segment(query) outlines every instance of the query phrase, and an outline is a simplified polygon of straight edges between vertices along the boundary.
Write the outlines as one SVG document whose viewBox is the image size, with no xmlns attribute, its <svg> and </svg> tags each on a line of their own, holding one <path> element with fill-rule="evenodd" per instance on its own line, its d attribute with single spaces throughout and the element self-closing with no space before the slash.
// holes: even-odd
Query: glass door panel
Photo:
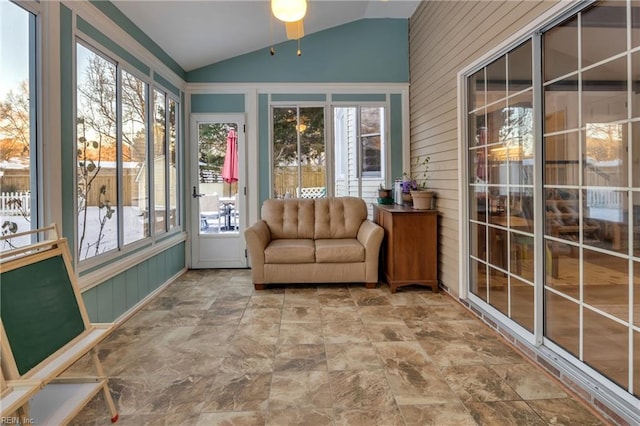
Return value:
<svg viewBox="0 0 640 426">
<path fill-rule="evenodd" d="M 245 158 L 243 116 L 237 115 L 193 114 L 191 128 L 195 139 L 192 145 L 191 159 L 193 172 L 191 192 L 192 208 L 192 268 L 241 268 L 247 266 L 244 238 L 242 236 L 245 224 L 245 206 L 244 165 L 243 158 Z"/>
</svg>

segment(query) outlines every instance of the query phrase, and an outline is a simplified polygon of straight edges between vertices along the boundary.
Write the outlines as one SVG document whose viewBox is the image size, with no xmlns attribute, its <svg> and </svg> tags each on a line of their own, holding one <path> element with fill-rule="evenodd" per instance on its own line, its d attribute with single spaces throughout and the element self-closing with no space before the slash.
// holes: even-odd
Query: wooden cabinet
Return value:
<svg viewBox="0 0 640 426">
<path fill-rule="evenodd" d="M 417 210 L 410 207 L 399 205 L 384 205 L 374 204 L 374 221 L 384 228 L 384 239 L 381 249 L 380 272 L 381 278 L 389 284 L 392 294 L 396 291 L 398 287 L 416 284 L 430 286 L 434 293 L 438 291 L 437 265 L 438 237 L 437 225 L 438 217 L 438 212 L 434 210 Z"/>
</svg>

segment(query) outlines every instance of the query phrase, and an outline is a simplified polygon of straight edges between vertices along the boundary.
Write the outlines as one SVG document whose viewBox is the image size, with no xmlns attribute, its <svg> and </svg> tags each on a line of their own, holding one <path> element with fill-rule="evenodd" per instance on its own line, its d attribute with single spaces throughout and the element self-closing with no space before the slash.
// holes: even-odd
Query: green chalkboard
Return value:
<svg viewBox="0 0 640 426">
<path fill-rule="evenodd" d="M 85 330 L 85 326 L 68 272 L 60 250 L 52 250 L 52 256 L 37 261 L 15 269 L 0 273 L 0 314 L 19 373 L 23 375 L 43 361 Z"/>
</svg>

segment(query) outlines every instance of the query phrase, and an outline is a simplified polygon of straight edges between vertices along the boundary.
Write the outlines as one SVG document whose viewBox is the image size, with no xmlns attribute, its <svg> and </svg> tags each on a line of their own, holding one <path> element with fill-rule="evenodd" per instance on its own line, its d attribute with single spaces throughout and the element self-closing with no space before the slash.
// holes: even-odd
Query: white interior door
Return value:
<svg viewBox="0 0 640 426">
<path fill-rule="evenodd" d="M 192 268 L 242 268 L 247 267 L 246 247 L 243 235 L 246 220 L 245 207 L 246 203 L 245 164 L 246 152 L 245 147 L 244 114 L 192 114 L 191 123 L 191 150 L 190 154 L 192 175 L 190 193 L 192 218 L 191 225 Z"/>
</svg>

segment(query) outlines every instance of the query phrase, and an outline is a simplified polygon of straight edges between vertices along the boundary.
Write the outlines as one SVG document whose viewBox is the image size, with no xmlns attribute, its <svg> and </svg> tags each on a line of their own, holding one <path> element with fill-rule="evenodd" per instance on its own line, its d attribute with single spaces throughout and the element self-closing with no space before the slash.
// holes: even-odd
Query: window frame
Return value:
<svg viewBox="0 0 640 426">
<path fill-rule="evenodd" d="M 117 183 L 118 205 L 114 207 L 122 218 L 123 201 L 122 197 L 124 184 L 122 177 L 122 127 L 123 123 L 122 110 L 122 72 L 124 71 L 143 82 L 145 86 L 147 102 L 145 115 L 147 140 L 146 151 L 146 170 L 148 206 L 154 206 L 153 158 L 154 154 L 153 127 L 155 122 L 154 113 L 155 106 L 153 96 L 155 89 L 164 95 L 165 113 L 165 123 L 169 123 L 169 99 L 175 103 L 175 151 L 176 177 L 175 194 L 176 202 L 174 226 L 169 227 L 166 220 L 163 232 L 156 232 L 151 217 L 146 217 L 147 234 L 138 240 L 125 244 L 123 235 L 124 225 L 122 220 L 118 220 L 117 239 L 117 247 L 108 251 L 82 260 L 78 259 L 77 246 L 74 255 L 75 263 L 80 274 L 95 270 L 112 262 L 127 254 L 150 248 L 165 246 L 164 240 L 173 241 L 173 237 L 183 233 L 183 219 L 182 185 L 184 180 L 182 175 L 183 167 L 182 147 L 184 142 L 182 135 L 182 102 L 178 96 L 148 75 L 141 72 L 114 53 L 78 32 L 74 39 L 74 68 L 74 108 L 73 115 L 77 121 L 77 77 L 76 50 L 78 44 L 116 65 L 116 107 Z M 168 201 L 170 184 L 168 173 L 170 161 L 165 161 L 165 175 L 163 190 Z M 169 151 L 169 126 L 165 125 L 165 156 Z M 74 216 L 74 241 L 78 245 L 78 215 Z M 77 212 L 78 197 L 74 196 L 74 208 Z M 77 143 L 77 126 L 74 125 L 74 139 Z M 164 213 L 166 219 L 169 214 L 167 201 Z M 74 187 L 77 187 L 77 173 L 74 172 Z"/>
<path fill-rule="evenodd" d="M 329 160 L 332 156 L 332 152 L 328 142 L 327 131 L 328 127 L 327 104 L 316 102 L 270 102 L 269 107 L 269 165 L 270 197 L 274 196 L 274 172 L 275 168 L 273 163 L 274 157 L 274 110 L 280 108 L 288 108 L 295 109 L 296 113 L 296 128 L 298 127 L 300 118 L 300 110 L 307 108 L 317 108 L 323 110 L 323 129 L 325 164 L 325 182 L 326 194 L 332 193 L 332 184 L 330 180 L 331 166 Z M 301 132 L 297 128 L 297 159 L 300 160 L 300 154 L 301 140 L 300 136 Z M 301 170 L 301 165 L 298 160 L 298 186 L 300 187 L 302 183 Z M 296 194 L 291 194 L 291 198 L 296 198 Z"/>
</svg>

